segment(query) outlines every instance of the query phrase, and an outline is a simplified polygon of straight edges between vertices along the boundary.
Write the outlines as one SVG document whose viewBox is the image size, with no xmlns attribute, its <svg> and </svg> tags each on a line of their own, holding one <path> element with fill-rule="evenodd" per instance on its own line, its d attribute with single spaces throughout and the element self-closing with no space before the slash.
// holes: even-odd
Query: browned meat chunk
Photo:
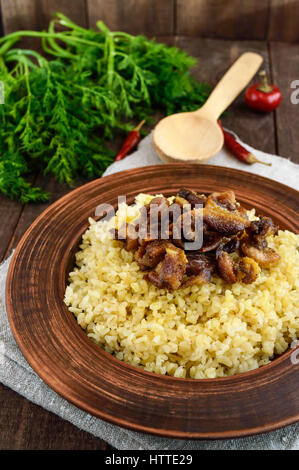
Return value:
<svg viewBox="0 0 299 470">
<path fill-rule="evenodd" d="M 228 253 L 223 251 L 217 258 L 218 264 L 218 270 L 221 277 L 228 283 L 232 284 L 236 282 L 242 282 L 248 284 L 255 282 L 260 272 L 260 269 L 257 263 L 252 259 L 248 257 L 241 258 L 239 261 L 234 261 Z"/>
<path fill-rule="evenodd" d="M 171 291 L 175 290 L 179 288 L 186 270 L 187 260 L 186 256 L 184 251 L 172 245 L 166 248 L 166 255 L 162 263 L 160 272 L 159 276 L 163 281 L 164 285 Z"/>
<path fill-rule="evenodd" d="M 267 241 L 266 237 L 271 234 L 276 235 L 278 232 L 278 228 L 273 222 L 271 218 L 267 217 L 260 217 L 258 220 L 252 221 L 250 225 L 246 231 L 246 235 L 243 240 L 241 246 L 242 251 L 244 255 L 254 260 L 262 267 L 266 267 L 276 263 L 279 261 L 280 257 L 274 250 L 269 247 Z"/>
<path fill-rule="evenodd" d="M 218 264 L 218 270 L 221 277 L 228 283 L 232 284 L 236 282 L 242 282 L 248 284 L 255 282 L 260 272 L 260 268 L 258 264 L 251 258 L 247 257 L 242 258 L 238 261 L 234 261 L 228 253 L 223 251 L 217 258 Z"/>
<path fill-rule="evenodd" d="M 197 275 L 190 276 L 183 282 L 182 286 L 183 288 L 186 287 L 194 285 L 198 285 L 206 283 L 209 283 L 211 280 L 211 272 L 207 270 L 204 270 L 204 271 Z"/>
<path fill-rule="evenodd" d="M 173 291 L 177 289 L 181 286 L 182 280 L 186 270 L 187 260 L 184 251 L 180 249 L 169 243 L 166 248 L 166 254 L 162 262 L 158 265 L 156 270 L 149 273 L 144 277 L 147 279 L 158 287 L 166 288 L 170 291 Z"/>
<path fill-rule="evenodd" d="M 195 240 L 196 234 L 195 228 L 197 223 L 197 227 L 202 226 L 202 218 L 200 213 L 194 209 L 193 210 L 182 213 L 175 222 L 172 229 L 174 239 L 178 238 L 188 240 Z"/>
<path fill-rule="evenodd" d="M 195 192 L 184 188 L 179 190 L 177 197 L 187 201 L 190 205 L 194 208 L 196 204 L 200 204 L 204 206 L 206 202 L 207 199 L 205 195 L 200 195 Z"/>
<path fill-rule="evenodd" d="M 143 244 L 139 246 L 135 254 L 135 259 L 138 263 L 139 264 L 145 253 L 147 243 L 143 243 Z"/>
<path fill-rule="evenodd" d="M 182 197 L 178 195 L 177 194 L 175 200 L 174 204 L 178 204 L 181 208 L 181 209 L 186 205 L 190 204 L 187 200 Z"/>
<path fill-rule="evenodd" d="M 230 211 L 234 211 L 237 210 L 237 203 L 236 201 L 234 192 L 230 190 L 227 191 L 222 193 L 215 192 L 211 194 L 208 198 L 208 200 L 213 200 L 216 204 L 225 209 Z"/>
<path fill-rule="evenodd" d="M 187 257 L 188 263 L 186 267 L 186 273 L 188 276 L 201 274 L 203 271 L 207 271 L 211 275 L 215 268 L 215 260 L 211 257 L 202 254 L 197 252 L 195 253 L 190 252 L 192 253 L 187 253 Z"/>
<path fill-rule="evenodd" d="M 120 230 L 116 230 L 112 232 L 114 232 L 114 238 L 123 242 L 124 242 L 124 246 L 127 251 L 133 251 L 137 249 L 138 247 L 138 242 L 137 227 L 131 224 L 127 223 L 120 228 Z M 122 237 L 126 237 L 125 239 Z"/>
<path fill-rule="evenodd" d="M 241 246 L 242 251 L 244 255 L 251 258 L 257 262 L 261 267 L 267 267 L 278 262 L 280 260 L 280 256 L 274 250 L 267 246 L 260 249 L 253 245 L 247 242 L 243 242 Z"/>
<path fill-rule="evenodd" d="M 232 206 L 232 203 L 230 203 L 230 210 L 227 209 L 227 202 L 225 207 L 221 206 L 218 202 L 219 198 L 219 194 L 216 199 L 215 193 L 209 196 L 205 207 L 203 210 L 203 219 L 206 224 L 214 231 L 224 234 L 231 234 L 229 235 L 237 234 L 238 232 L 243 230 L 251 224 L 247 217 L 243 212 L 237 210 L 231 210 Z"/>
<path fill-rule="evenodd" d="M 213 272 L 215 268 L 215 260 L 208 256 L 198 253 L 192 254 L 187 254 L 188 263 L 186 269 L 186 273 L 188 277 L 183 283 L 182 287 L 186 287 L 191 285 L 198 284 L 206 283 L 210 282 Z"/>
<path fill-rule="evenodd" d="M 133 239 L 127 238 L 127 240 L 125 242 L 125 249 L 128 251 L 133 251 L 137 249 L 138 247 L 138 241 L 137 239 Z"/>
<path fill-rule="evenodd" d="M 141 245 L 150 241 L 162 239 L 165 239 L 169 237 L 169 220 L 168 216 L 169 204 L 167 199 L 161 196 L 153 198 L 150 203 L 145 206 L 146 212 L 143 211 L 140 215 L 138 220 L 138 224 L 140 228 L 139 234 L 140 234 L 139 240 L 139 244 Z M 162 223 L 163 219 L 165 221 L 163 227 Z"/>
<path fill-rule="evenodd" d="M 222 237 L 221 241 L 218 246 L 216 252 L 216 257 L 223 251 L 227 252 L 228 253 L 232 253 L 238 250 L 240 245 L 240 241 L 237 234 L 233 236 L 228 238 L 229 237 Z"/>
<path fill-rule="evenodd" d="M 237 266 L 237 280 L 246 284 L 249 284 L 255 282 L 260 272 L 261 271 L 259 266 L 253 259 L 248 257 L 243 257 L 239 262 Z"/>
<path fill-rule="evenodd" d="M 231 256 L 227 253 L 227 252 L 223 251 L 218 255 L 217 259 L 217 263 L 218 271 L 223 280 L 230 284 L 236 283 L 237 279 L 236 274 L 235 263 Z"/>
<path fill-rule="evenodd" d="M 168 200 L 164 197 L 160 196 L 162 197 L 157 197 L 153 198 L 149 204 L 146 207 L 149 214 L 152 213 L 160 213 L 160 214 L 168 210 L 169 204 Z"/>
<path fill-rule="evenodd" d="M 216 232 L 208 231 L 204 231 L 203 244 L 201 250 L 203 253 L 212 251 L 216 249 L 219 245 L 223 239 L 223 235 Z"/>
<path fill-rule="evenodd" d="M 262 216 L 258 220 L 252 221 L 248 229 L 248 233 L 251 241 L 254 246 L 261 248 L 267 246 L 266 237 L 271 234 L 276 235 L 278 232 L 278 228 L 273 222 L 271 218 Z"/>
<path fill-rule="evenodd" d="M 136 259 L 140 267 L 144 270 L 151 269 L 157 266 L 164 257 L 166 253 L 166 249 L 168 245 L 168 242 L 160 240 L 157 240 L 142 246 L 139 248 L 136 254 Z"/>
<path fill-rule="evenodd" d="M 150 271 L 150 272 L 144 276 L 145 279 L 157 287 L 162 289 L 163 287 L 164 289 L 164 283 L 163 279 L 161 279 L 157 270 Z"/>
</svg>

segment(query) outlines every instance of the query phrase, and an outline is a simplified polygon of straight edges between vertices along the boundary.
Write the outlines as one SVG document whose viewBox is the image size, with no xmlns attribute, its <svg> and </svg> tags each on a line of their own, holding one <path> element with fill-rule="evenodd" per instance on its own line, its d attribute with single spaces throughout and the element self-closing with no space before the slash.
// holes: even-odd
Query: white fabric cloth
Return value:
<svg viewBox="0 0 299 470">
<path fill-rule="evenodd" d="M 0 267 L 0 381 L 33 402 L 69 421 L 77 427 L 102 439 L 118 449 L 129 450 L 189 450 L 230 449 L 251 450 L 255 449 L 284 450 L 288 449 L 299 450 L 299 427 L 298 423 L 270 433 L 239 439 L 204 441 L 173 440 L 134 432 L 112 425 L 90 415 L 74 406 L 62 398 L 49 388 L 36 374 L 24 358 L 19 349 L 10 330 L 5 307 L 5 284 L 10 257 Z M 233 158 L 224 149 L 207 163 L 241 169 L 268 177 L 293 187 L 299 190 L 299 166 L 283 158 L 258 151 L 245 146 L 259 158 L 267 162 L 272 162 L 272 167 L 256 164 L 251 166 L 247 166 Z M 106 170 L 105 175 L 131 168 L 163 163 L 158 159 L 153 148 L 151 134 L 141 142 L 138 150 L 124 160 L 113 164 Z"/>
<path fill-rule="evenodd" d="M 299 165 L 296 164 L 285 158 L 259 151 L 242 142 L 238 139 L 239 142 L 259 159 L 267 163 L 272 163 L 272 166 L 269 166 L 257 163 L 252 165 L 248 165 L 241 162 L 224 149 L 207 161 L 202 163 L 233 168 L 257 174 L 272 179 L 296 189 L 299 190 Z M 133 168 L 159 164 L 163 164 L 154 149 L 152 141 L 152 133 L 142 140 L 137 151 L 133 153 L 129 156 L 122 160 L 114 163 L 107 168 L 103 176 L 106 176 L 121 171 Z"/>
</svg>

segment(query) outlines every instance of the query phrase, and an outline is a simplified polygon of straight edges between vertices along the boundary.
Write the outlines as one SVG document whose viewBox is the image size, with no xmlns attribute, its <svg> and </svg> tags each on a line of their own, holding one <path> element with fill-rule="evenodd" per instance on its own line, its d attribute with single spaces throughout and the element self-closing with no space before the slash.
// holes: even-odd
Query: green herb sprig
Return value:
<svg viewBox="0 0 299 470">
<path fill-rule="evenodd" d="M 17 31 L 0 39 L 0 78 L 5 88 L 5 103 L 0 106 L 0 191 L 9 197 L 23 202 L 48 200 L 49 195 L 25 179 L 29 173 L 38 171 L 55 176 L 58 181 L 72 185 L 75 179 L 81 176 L 91 178 L 100 176 L 113 160 L 113 155 L 106 144 L 119 131 L 127 132 L 135 126 L 132 121 L 148 119 L 155 109 L 161 109 L 167 114 L 196 109 L 204 103 L 211 89 L 206 84 L 198 83 L 190 74 L 190 69 L 197 61 L 178 48 L 167 46 L 141 36 L 135 36 L 122 32 L 112 32 L 99 20 L 96 30 L 81 28 L 59 12 L 56 18 L 50 22 L 48 31 Z M 26 36 L 35 37 L 40 40 L 46 56 L 52 55 L 53 59 L 49 60 L 36 51 L 16 48 L 16 43 Z M 56 31 L 56 25 L 65 27 L 63 31 Z"/>
</svg>

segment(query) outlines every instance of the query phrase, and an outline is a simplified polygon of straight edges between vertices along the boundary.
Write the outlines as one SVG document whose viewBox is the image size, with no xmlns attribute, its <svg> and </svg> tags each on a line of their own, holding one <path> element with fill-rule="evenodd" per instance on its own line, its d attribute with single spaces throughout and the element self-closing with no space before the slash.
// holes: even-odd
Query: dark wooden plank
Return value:
<svg viewBox="0 0 299 470">
<path fill-rule="evenodd" d="M 269 0 L 232 0 L 228 1 L 218 0 L 177 0 L 176 17 L 176 33 L 180 35 L 216 38 L 239 39 L 265 39 L 268 20 L 268 12 Z"/>
<path fill-rule="evenodd" d="M 128 32 L 132 34 L 143 34 L 151 36 L 159 36 L 172 35 L 174 32 L 173 26 L 174 10 L 174 0 L 125 0 L 87 0 L 89 19 L 89 23 L 91 27 L 95 27 L 98 20 L 103 20 L 111 30 L 120 30 Z"/>
<path fill-rule="evenodd" d="M 1 0 L 3 22 L 5 34 L 22 29 L 26 29 L 41 30 L 47 28 L 49 21 L 56 12 L 59 11 L 69 16 L 74 21 L 83 26 L 87 26 L 87 17 L 85 0 L 72 0 L 72 3 L 68 0 L 13 0 Z"/>
<path fill-rule="evenodd" d="M 182 38 L 177 38 L 176 45 L 183 48 L 189 53 L 199 59 L 199 63 L 194 70 L 195 77 L 200 81 L 206 81 L 212 85 L 216 84 L 231 64 L 245 51 L 252 51 L 260 53 L 265 59 L 264 65 L 266 70 L 269 71 L 269 64 L 267 46 L 265 42 L 255 41 L 239 41 L 219 40 L 196 38 Z M 271 153 L 275 153 L 275 149 L 274 114 L 258 114 L 247 107 L 244 101 L 244 93 L 242 93 L 232 105 L 222 120 L 224 125 L 238 134 L 241 139 L 258 149 Z"/>
<path fill-rule="evenodd" d="M 1 0 L 0 1 L 0 37 L 4 36 L 3 35 L 3 28 L 2 19 L 1 4 Z"/>
<path fill-rule="evenodd" d="M 299 40 L 299 30 L 298 26 L 299 12 L 299 2 L 296 0 L 271 0 L 270 5 L 269 24 L 268 39 L 271 40 L 294 42 Z"/>
<path fill-rule="evenodd" d="M 158 42 L 160 42 L 166 44 L 168 46 L 174 46 L 175 44 L 176 39 L 175 36 L 168 36 L 160 35 L 162 36 L 157 35 L 156 34 L 154 39 Z"/>
<path fill-rule="evenodd" d="M 22 205 L 16 201 L 12 201 L 5 196 L 0 193 L 0 218 L 1 222 L 0 227 L 0 262 L 2 261 L 6 253 L 13 233 L 15 229 L 22 211 Z"/>
<path fill-rule="evenodd" d="M 5 34 L 21 29 L 30 29 L 34 28 L 37 23 L 36 8 L 36 4 L 35 0 L 15 0 L 13 3 L 9 0 L 1 0 L 2 19 L 3 23 L 4 29 Z"/>
<path fill-rule="evenodd" d="M 10 253 L 12 249 L 16 247 L 17 244 L 27 229 L 38 216 L 51 204 L 61 197 L 69 192 L 76 187 L 83 183 L 79 181 L 71 188 L 65 184 L 61 184 L 55 181 L 53 177 L 47 177 L 40 175 L 37 179 L 35 184 L 51 194 L 50 200 L 45 203 L 31 203 L 26 205 L 23 210 L 16 225 L 14 232 L 10 239 L 7 249 L 6 256 Z"/>
<path fill-rule="evenodd" d="M 283 99 L 281 105 L 276 111 L 276 125 L 277 131 L 278 153 L 280 155 L 291 158 L 294 162 L 299 163 L 299 128 L 298 124 L 299 104 L 292 103 L 291 96 L 296 90 L 295 88 L 291 88 L 291 85 L 294 80 L 299 80 L 299 44 L 289 44 L 276 42 L 270 44 L 270 52 L 273 82 L 279 86 L 283 93 Z M 297 101 L 299 96 L 297 91 Z M 298 83 L 296 87 L 298 89 Z"/>
<path fill-rule="evenodd" d="M 6 387 L 0 384 L 0 450 L 102 450 L 106 450 L 108 446 L 105 442 L 97 438 L 86 432 L 80 430 L 68 422 L 36 405 L 30 402 L 18 394 Z"/>
<path fill-rule="evenodd" d="M 94 437 L 88 433 L 81 431 L 66 421 L 34 404 L 0 384 L 0 400 L 3 404 L 0 408 L 0 449 L 47 449 L 51 450 L 58 449 L 75 450 L 73 449 L 96 450 L 106 450 L 107 444 L 103 441 Z M 11 229 L 9 232 L 10 240 L 6 252 L 7 255 L 16 245 L 26 230 L 40 213 L 44 211 L 54 201 L 73 189 L 61 184 L 55 182 L 53 178 L 40 176 L 35 183 L 41 186 L 52 194 L 50 202 L 42 204 L 27 204 L 18 215 L 18 220 L 13 235 Z M 3 206 L 3 214 L 5 205 L 1 200 L 0 209 L 0 214 Z M 83 182 L 77 182 L 77 186 L 81 184 Z"/>
</svg>

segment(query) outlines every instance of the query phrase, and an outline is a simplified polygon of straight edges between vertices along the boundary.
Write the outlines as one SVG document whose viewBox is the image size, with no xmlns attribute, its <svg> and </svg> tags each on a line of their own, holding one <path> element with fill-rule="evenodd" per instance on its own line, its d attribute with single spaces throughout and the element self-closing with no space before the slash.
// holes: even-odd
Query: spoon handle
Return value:
<svg viewBox="0 0 299 470">
<path fill-rule="evenodd" d="M 247 52 L 241 55 L 225 74 L 216 86 L 205 104 L 196 113 L 202 115 L 216 121 L 227 108 L 248 84 L 257 72 L 263 61 L 263 57 L 257 53 Z"/>
</svg>

